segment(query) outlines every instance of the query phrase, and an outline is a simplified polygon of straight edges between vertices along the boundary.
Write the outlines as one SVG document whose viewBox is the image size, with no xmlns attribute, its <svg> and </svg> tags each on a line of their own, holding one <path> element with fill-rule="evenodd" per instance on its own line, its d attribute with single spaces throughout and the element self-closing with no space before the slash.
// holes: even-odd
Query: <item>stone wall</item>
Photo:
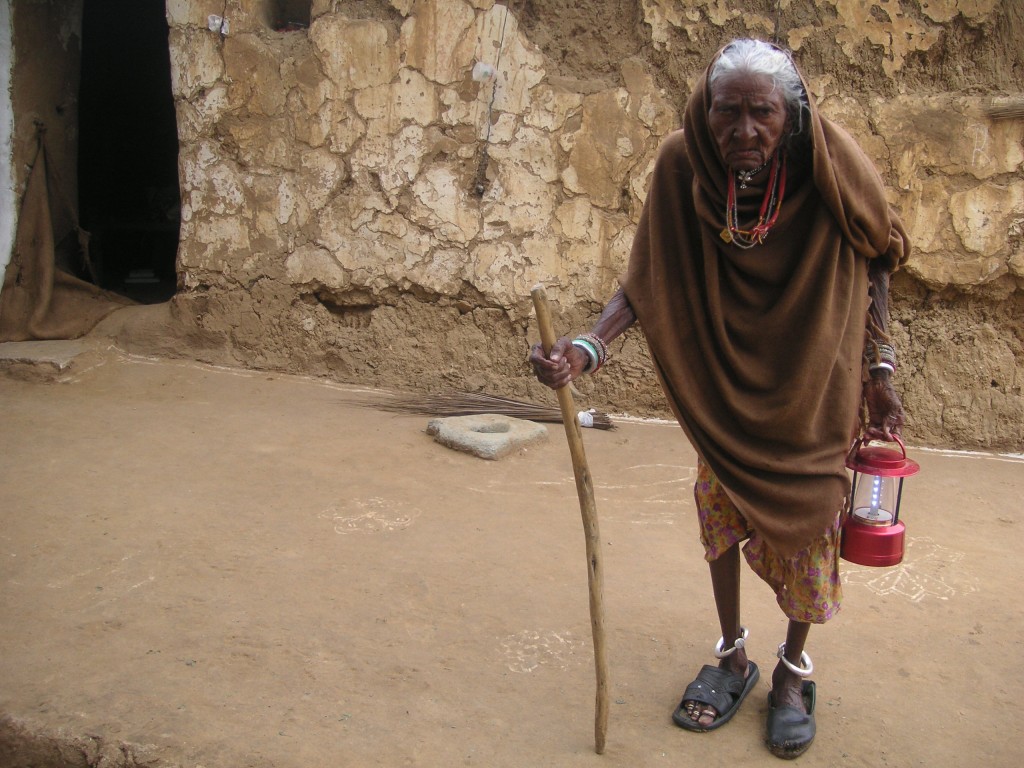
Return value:
<svg viewBox="0 0 1024 768">
<path fill-rule="evenodd" d="M 269 28 L 267 2 L 168 0 L 173 86 L 179 121 L 182 224 L 174 315 L 206 349 L 196 353 L 257 367 L 296 370 L 401 389 L 479 389 L 516 396 L 547 397 L 531 379 L 524 359 L 532 331 L 529 290 L 538 280 L 546 283 L 564 333 L 592 323 L 625 265 L 656 148 L 664 134 L 678 126 L 688 90 L 714 50 L 733 36 L 778 34 L 795 52 L 823 112 L 848 128 L 877 162 L 914 238 L 916 256 L 895 281 L 894 318 L 911 439 L 932 444 L 999 447 L 1024 446 L 1024 173 L 1024 120 L 991 118 L 993 100 L 1019 105 L 1024 59 L 1014 43 L 1024 31 L 1021 12 L 992 0 L 779 0 L 738 5 L 717 0 L 527 0 L 499 5 L 490 0 L 311 0 L 309 29 L 281 32 Z M 665 414 L 639 333 L 613 343 L 614 361 L 599 377 L 579 384 L 588 405 L 640 414 Z M 210 13 L 224 14 L 229 33 L 209 28 Z"/>
</svg>

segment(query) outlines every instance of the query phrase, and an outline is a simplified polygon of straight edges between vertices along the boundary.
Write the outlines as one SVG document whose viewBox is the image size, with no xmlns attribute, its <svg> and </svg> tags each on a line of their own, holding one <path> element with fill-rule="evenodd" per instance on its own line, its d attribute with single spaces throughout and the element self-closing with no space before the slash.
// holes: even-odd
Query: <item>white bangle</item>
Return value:
<svg viewBox="0 0 1024 768">
<path fill-rule="evenodd" d="M 784 642 L 779 645 L 778 649 L 777 656 L 786 668 L 795 675 L 804 678 L 809 677 L 813 672 L 813 664 L 810 657 L 806 652 L 802 652 L 800 659 L 801 666 L 799 668 L 789 660 L 785 655 L 786 647 L 786 643 Z"/>
<path fill-rule="evenodd" d="M 745 646 L 745 642 L 749 635 L 749 630 L 744 627 L 740 627 L 741 634 L 734 642 L 733 646 L 728 649 L 724 649 L 724 637 L 720 637 L 718 642 L 715 647 L 714 652 L 715 657 L 719 659 L 723 659 L 733 654 L 738 649 L 743 649 Z"/>
<path fill-rule="evenodd" d="M 887 370 L 890 374 L 894 374 L 895 370 L 894 366 L 887 362 L 877 362 L 869 365 L 869 372 L 873 372 L 876 370 L 882 369 Z"/>
</svg>

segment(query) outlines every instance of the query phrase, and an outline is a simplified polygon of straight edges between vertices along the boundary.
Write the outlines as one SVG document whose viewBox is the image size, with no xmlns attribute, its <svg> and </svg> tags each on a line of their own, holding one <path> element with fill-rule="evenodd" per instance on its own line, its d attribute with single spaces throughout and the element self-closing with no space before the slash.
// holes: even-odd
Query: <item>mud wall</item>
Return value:
<svg viewBox="0 0 1024 768">
<path fill-rule="evenodd" d="M 11 148 L 16 189 L 23 187 L 38 147 L 37 128 L 44 128 L 48 156 L 63 185 L 63 191 L 72 201 L 78 196 L 75 168 L 77 163 L 78 89 L 80 73 L 82 0 L 30 0 L 13 7 L 12 22 L 16 46 L 11 73 L 11 94 L 14 128 Z"/>
<path fill-rule="evenodd" d="M 82 0 L 29 0 L 9 9 L 12 36 L 16 42 L 12 47 L 9 65 L 12 131 L 10 144 L 0 148 L 11 163 L 11 182 L 15 191 L 15 205 L 9 210 L 16 223 L 16 208 L 39 146 L 39 130 L 43 131 L 52 174 L 61 184 L 60 194 L 71 200 L 77 200 L 78 90 L 80 72 Z M 74 229 L 74 223 L 58 208 L 53 212 L 56 219 L 53 223 L 57 242 Z M 9 248 L 4 255 L 5 265 L 10 254 Z"/>
<path fill-rule="evenodd" d="M 848 127 L 876 161 L 915 240 L 916 256 L 894 282 L 895 337 L 901 354 L 900 380 L 916 441 L 943 445 L 1005 447 L 1024 445 L 1024 173 L 1024 121 L 993 118 L 992 103 L 1019 103 L 1024 61 L 1017 45 L 1024 28 L 1018 4 L 983 0 L 778 0 L 737 5 L 716 0 L 526 0 L 499 5 L 490 0 L 311 0 L 309 18 L 285 31 L 270 0 L 168 0 L 173 84 L 179 122 L 182 217 L 178 295 L 170 309 L 200 353 L 251 366 L 295 370 L 403 389 L 457 388 L 543 398 L 524 363 L 532 331 L 528 289 L 543 280 L 565 333 L 590 325 L 625 265 L 658 141 L 678 125 L 688 90 L 714 50 L 735 35 L 777 36 L 793 50 L 824 113 Z M 596 379 L 579 383 L 586 402 L 601 408 L 651 414 L 665 412 L 638 332 L 613 343 L 614 362 Z M 210 14 L 224 15 L 226 28 L 211 22 Z"/>
</svg>

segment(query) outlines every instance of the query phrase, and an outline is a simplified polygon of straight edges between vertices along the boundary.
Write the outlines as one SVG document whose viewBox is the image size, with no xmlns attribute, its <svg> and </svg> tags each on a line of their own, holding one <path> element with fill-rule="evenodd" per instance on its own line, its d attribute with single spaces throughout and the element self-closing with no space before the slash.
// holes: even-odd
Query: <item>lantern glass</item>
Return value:
<svg viewBox="0 0 1024 768">
<path fill-rule="evenodd" d="M 891 526 L 896 520 L 898 497 L 898 485 L 902 482 L 902 478 L 885 477 L 863 473 L 856 473 L 854 479 L 855 486 L 853 496 L 852 515 L 860 522 L 867 525 L 882 526 Z"/>
</svg>

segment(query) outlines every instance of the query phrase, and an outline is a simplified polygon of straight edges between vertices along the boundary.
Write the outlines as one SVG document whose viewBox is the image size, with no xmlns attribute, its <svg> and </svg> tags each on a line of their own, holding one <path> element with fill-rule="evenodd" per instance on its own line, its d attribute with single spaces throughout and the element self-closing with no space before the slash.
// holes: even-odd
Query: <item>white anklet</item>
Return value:
<svg viewBox="0 0 1024 768">
<path fill-rule="evenodd" d="M 741 649 L 745 647 L 745 641 L 749 635 L 749 631 L 744 627 L 740 627 L 741 637 L 737 638 L 733 646 L 724 651 L 724 637 L 721 637 L 715 647 L 714 652 L 715 657 L 721 659 L 726 658 L 734 653 L 737 649 Z"/>
<path fill-rule="evenodd" d="M 802 678 L 809 677 L 813 672 L 813 664 L 810 657 L 806 652 L 802 652 L 800 660 L 802 667 L 798 667 L 791 662 L 785 655 L 786 644 L 784 642 L 779 645 L 777 655 L 787 669 L 794 674 Z"/>
</svg>

